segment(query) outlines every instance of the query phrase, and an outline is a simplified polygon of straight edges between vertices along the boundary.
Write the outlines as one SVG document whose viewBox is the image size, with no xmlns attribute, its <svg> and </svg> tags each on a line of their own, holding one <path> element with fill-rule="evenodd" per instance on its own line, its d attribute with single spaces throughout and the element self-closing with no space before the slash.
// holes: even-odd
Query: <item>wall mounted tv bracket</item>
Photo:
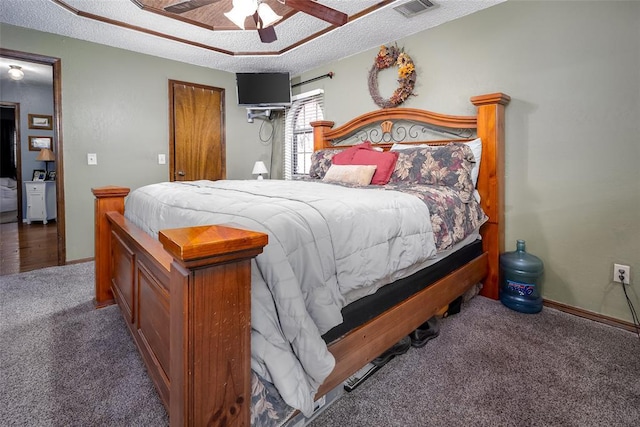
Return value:
<svg viewBox="0 0 640 427">
<path fill-rule="evenodd" d="M 266 120 L 272 120 L 272 114 L 274 110 L 284 110 L 284 107 L 274 106 L 269 107 L 247 107 L 247 117 L 248 123 L 253 123 L 255 118 Z"/>
</svg>

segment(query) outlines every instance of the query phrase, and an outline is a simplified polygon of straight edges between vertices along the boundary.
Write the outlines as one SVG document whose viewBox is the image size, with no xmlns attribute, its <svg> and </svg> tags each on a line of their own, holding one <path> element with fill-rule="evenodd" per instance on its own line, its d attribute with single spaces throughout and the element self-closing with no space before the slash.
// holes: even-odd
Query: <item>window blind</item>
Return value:
<svg viewBox="0 0 640 427">
<path fill-rule="evenodd" d="M 320 89 L 308 92 L 293 97 L 291 106 L 285 110 L 285 117 L 284 160 L 284 179 L 292 179 L 297 176 L 309 174 L 310 161 L 313 150 L 313 129 L 310 125 L 310 122 L 324 119 L 323 108 L 324 91 Z"/>
</svg>

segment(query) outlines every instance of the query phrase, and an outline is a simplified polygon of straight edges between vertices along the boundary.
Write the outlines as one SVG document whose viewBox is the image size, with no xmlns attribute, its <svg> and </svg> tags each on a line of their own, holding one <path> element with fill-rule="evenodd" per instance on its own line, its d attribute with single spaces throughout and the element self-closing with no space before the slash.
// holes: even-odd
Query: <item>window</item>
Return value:
<svg viewBox="0 0 640 427">
<path fill-rule="evenodd" d="M 311 155 L 313 151 L 313 128 L 309 125 L 312 121 L 323 120 L 323 90 L 315 90 L 295 96 L 294 95 L 291 107 L 286 109 L 285 120 L 284 174 L 284 179 L 291 179 L 297 176 L 309 174 Z"/>
</svg>

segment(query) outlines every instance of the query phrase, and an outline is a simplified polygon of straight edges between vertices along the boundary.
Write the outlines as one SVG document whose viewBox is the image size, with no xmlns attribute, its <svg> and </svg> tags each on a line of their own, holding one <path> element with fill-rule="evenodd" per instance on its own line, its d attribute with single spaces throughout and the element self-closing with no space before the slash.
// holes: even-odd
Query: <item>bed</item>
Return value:
<svg viewBox="0 0 640 427">
<path fill-rule="evenodd" d="M 8 177 L 2 177 L 0 180 L 0 213 L 2 218 L 2 222 L 17 221 L 17 182 L 15 179 Z"/>
<path fill-rule="evenodd" d="M 257 345 L 252 331 L 263 327 L 259 324 L 251 325 L 251 318 L 262 309 L 261 304 L 251 307 L 252 296 L 265 290 L 256 286 L 256 265 L 269 270 L 260 270 L 268 283 L 279 260 L 273 257 L 278 237 L 262 226 L 269 220 L 252 219 L 253 224 L 233 214 L 213 223 L 188 226 L 163 209 L 137 217 L 127 188 L 110 186 L 95 189 L 95 221 L 96 303 L 98 307 L 118 303 L 173 425 L 250 425 L 251 370 L 256 368 L 250 348 Z M 382 109 L 360 116 L 334 129 L 332 121 L 313 122 L 315 152 L 351 149 L 366 139 L 374 141 L 377 150 L 390 151 L 396 141 L 409 145 L 426 143 L 449 146 L 453 138 L 458 143 L 470 142 L 477 137 L 482 141 L 482 160 L 479 167 L 475 194 L 469 194 L 469 205 L 478 201 L 483 211 L 480 251 L 442 274 L 426 287 L 416 289 L 374 315 L 342 329 L 330 319 L 314 333 L 324 333 L 326 345 L 324 349 L 311 346 L 319 357 L 331 361 L 320 365 L 310 384 L 316 397 L 324 395 L 479 282 L 483 282 L 482 295 L 498 298 L 498 257 L 503 248 L 503 186 L 504 108 L 510 100 L 507 95 L 497 93 L 470 98 L 477 109 L 476 116 L 454 116 L 407 108 Z M 432 253 L 422 253 L 406 265 L 390 264 L 399 271 L 382 271 L 385 281 L 375 277 L 368 281 L 373 287 L 360 292 L 356 289 L 338 306 L 343 312 L 404 280 L 422 274 L 424 258 L 431 258 Z M 220 188 L 231 184 L 223 181 L 167 184 L 189 186 L 196 193 L 211 193 L 222 199 L 218 191 L 254 194 L 257 186 L 270 187 L 268 197 L 272 198 L 286 190 L 277 183 L 242 182 L 240 188 Z M 309 192 L 320 197 L 319 182 L 300 182 L 305 191 L 296 197 L 306 199 Z M 327 238 L 322 233 L 314 231 L 304 247 L 323 246 Z M 424 137 L 424 132 L 452 132 L 456 136 L 433 141 Z M 181 203 L 182 211 L 200 210 L 200 205 L 188 205 L 197 196 L 189 195 Z M 319 210 L 327 204 L 319 198 L 311 208 L 324 218 L 332 214 Z M 318 257 L 318 266 L 328 262 L 323 251 L 310 253 Z M 163 195 L 159 184 L 148 196 L 150 200 Z M 425 242 L 421 229 L 407 234 L 415 235 L 418 242 Z M 402 193 L 389 204 L 394 205 L 410 197 Z M 366 232 L 373 235 L 380 231 L 373 227 Z M 340 245 L 350 245 L 348 235 Z M 388 258 L 401 259 L 409 255 L 403 254 Z M 358 189 L 340 187 L 340 192 Z M 288 329 L 286 321 L 277 327 Z M 306 355 L 295 353 L 298 358 L 305 359 Z M 413 228 L 406 219 L 401 223 Z M 245 208 L 254 202 L 245 201 Z M 359 193 L 356 199 L 367 197 Z"/>
</svg>

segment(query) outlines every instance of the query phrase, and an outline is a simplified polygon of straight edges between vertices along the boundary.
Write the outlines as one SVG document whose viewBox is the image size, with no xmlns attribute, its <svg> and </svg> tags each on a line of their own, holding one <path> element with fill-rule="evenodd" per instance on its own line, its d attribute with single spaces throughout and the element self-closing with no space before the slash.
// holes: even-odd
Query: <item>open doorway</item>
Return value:
<svg viewBox="0 0 640 427">
<path fill-rule="evenodd" d="M 2 88 L 0 99 L 2 115 L 2 176 L 8 180 L 15 180 L 17 221 L 12 224 L 0 223 L 2 247 L 2 264 L 0 274 L 7 274 L 55 265 L 65 265 L 66 258 L 64 200 L 64 179 L 61 122 L 61 60 L 56 58 L 0 48 L 0 84 Z M 46 186 L 54 196 L 49 209 L 56 221 L 27 221 L 28 211 L 26 192 L 26 184 L 34 180 L 34 173 L 44 165 L 56 172 L 49 174 Z M 8 76 L 9 65 L 20 66 L 24 74 L 22 79 L 11 81 Z M 49 144 L 51 155 L 48 161 L 42 162 L 41 144 Z M 44 93 L 43 97 L 49 97 L 40 105 L 32 105 L 33 93 Z M 9 126 L 13 115 L 13 126 Z M 6 161 L 5 153 L 10 157 Z"/>
<path fill-rule="evenodd" d="M 21 181 L 20 172 L 20 144 L 17 143 L 20 139 L 19 132 L 19 104 L 0 101 L 0 224 L 16 222 L 22 217 L 21 194 L 20 188 L 17 184 Z"/>
</svg>

